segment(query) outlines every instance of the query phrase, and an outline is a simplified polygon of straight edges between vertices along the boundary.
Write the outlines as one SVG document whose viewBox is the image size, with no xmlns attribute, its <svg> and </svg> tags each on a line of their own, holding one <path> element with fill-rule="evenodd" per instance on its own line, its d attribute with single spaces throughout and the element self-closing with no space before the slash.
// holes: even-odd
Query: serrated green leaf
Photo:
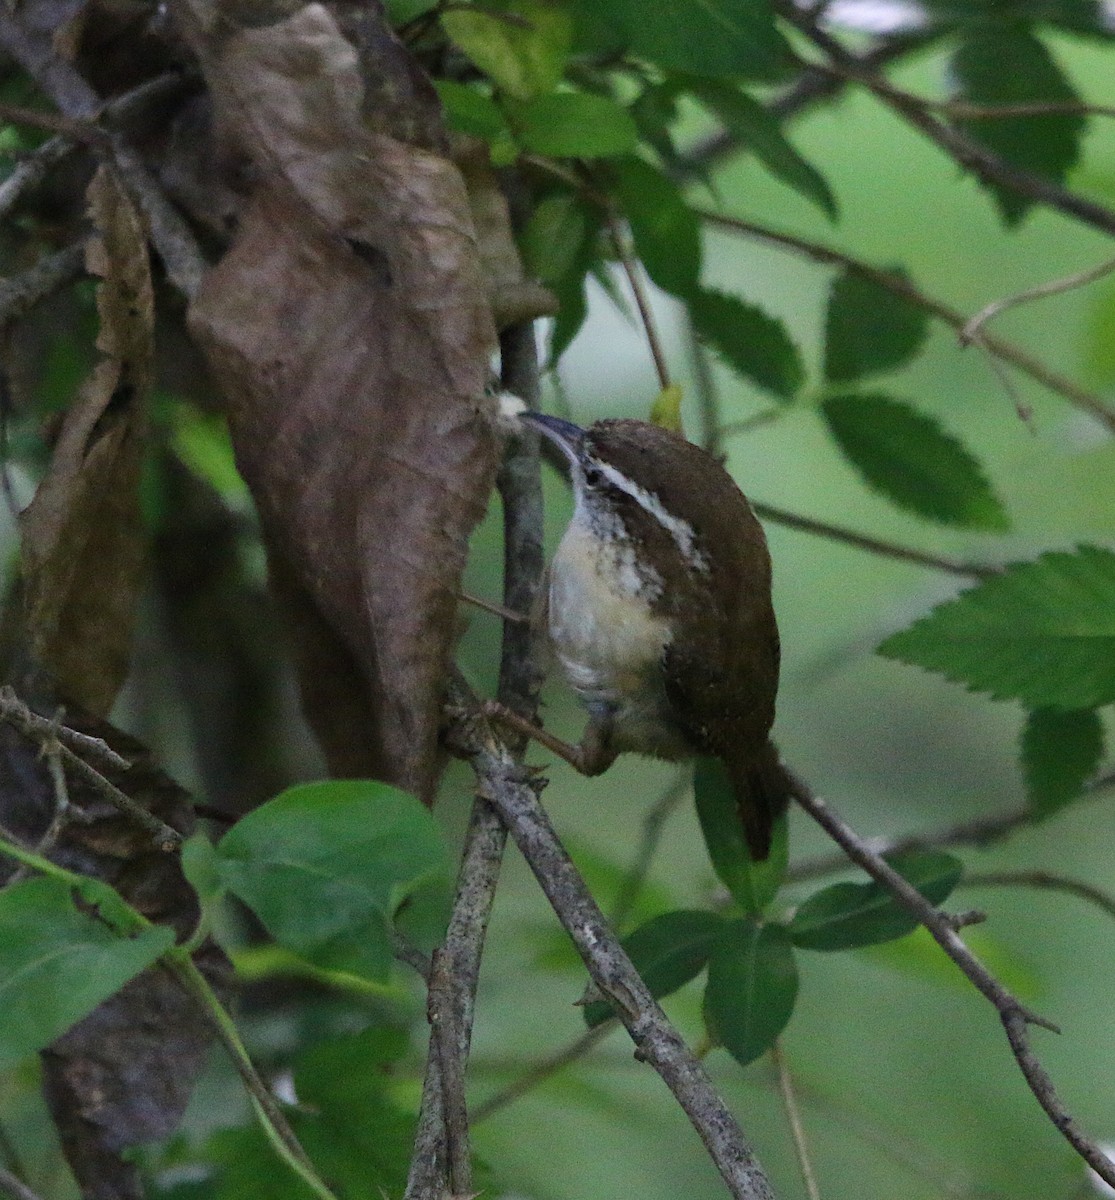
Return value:
<svg viewBox="0 0 1115 1200">
<path fill-rule="evenodd" d="M 572 23 L 566 10 L 543 0 L 517 0 L 507 4 L 490 3 L 481 8 L 458 8 L 441 14 L 441 24 L 448 38 L 500 88 L 516 99 L 525 100 L 553 91 L 562 77 L 572 42 Z"/>
<path fill-rule="evenodd" d="M 636 148 L 639 133 L 633 119 L 626 109 L 607 97 L 581 92 L 555 92 L 536 98 L 515 111 L 514 118 L 518 140 L 525 149 L 542 156 L 591 158 L 627 154 Z"/>
<path fill-rule="evenodd" d="M 831 220 L 838 216 L 836 199 L 825 177 L 795 149 L 784 133 L 777 117 L 764 105 L 737 87 L 716 81 L 688 78 L 681 81 L 682 86 L 696 97 L 734 137 L 740 150 L 753 153 L 770 173 L 821 209 Z"/>
<path fill-rule="evenodd" d="M 453 130 L 479 138 L 489 144 L 492 163 L 497 166 L 508 165 L 516 159 L 518 153 L 511 130 L 501 109 L 491 97 L 474 87 L 448 80 L 436 80 L 434 84 L 442 104 L 447 124 Z"/>
<path fill-rule="evenodd" d="M 1086 782 L 1094 776 L 1102 760 L 1104 751 L 1104 733 L 1101 719 L 1095 710 L 1061 711 L 1050 709 L 1038 709 L 1029 713 L 1021 738 L 1021 758 L 1029 802 L 1037 815 L 1047 817 L 1058 811 L 1080 795 Z"/>
<path fill-rule="evenodd" d="M 685 298 L 696 290 L 700 274 L 702 253 L 699 222 L 677 185 L 662 173 L 640 159 L 627 157 L 613 163 L 616 179 L 616 196 L 629 223 L 636 251 L 651 279 L 664 291 Z"/>
<path fill-rule="evenodd" d="M 785 874 L 788 856 L 788 824 L 785 813 L 774 823 L 770 856 L 763 862 L 752 862 L 747 846 L 736 798 L 723 764 L 717 758 L 701 757 L 695 762 L 694 791 L 697 812 L 704 839 L 715 873 L 736 900 L 748 914 L 761 914 L 777 894 Z"/>
<path fill-rule="evenodd" d="M 988 692 L 994 699 L 1017 699 L 1031 707 L 1065 710 L 1096 708 L 1115 701 L 1115 552 L 1083 545 L 1074 552 L 1050 552 L 1032 562 L 1016 564 L 939 607 L 913 625 L 885 640 L 878 650 L 881 655 L 935 671 L 974 690 Z"/>
<path fill-rule="evenodd" d="M 971 33 L 955 51 L 950 65 L 956 98 L 977 104 L 1006 105 L 1037 101 L 1048 102 L 1079 101 L 1079 97 L 1042 42 L 1022 26 Z M 1078 158 L 1086 122 L 1085 114 L 1069 112 L 1017 117 L 958 121 L 970 135 L 1009 163 L 1061 183 Z M 990 188 L 1006 225 L 1015 225 L 1037 201 L 1017 189 L 990 184 Z"/>
<path fill-rule="evenodd" d="M 923 344 L 928 330 L 928 314 L 922 307 L 850 271 L 845 271 L 834 280 L 830 290 L 826 318 L 824 371 L 827 379 L 834 382 L 847 382 L 901 366 L 915 356 Z M 905 276 L 901 270 L 895 270 L 895 274 Z"/>
<path fill-rule="evenodd" d="M 704 968 L 725 925 L 725 919 L 712 912 L 697 910 L 679 910 L 662 914 L 641 925 L 623 939 L 623 946 L 645 983 L 656 998 L 668 996 L 697 976 Z M 596 1001 L 585 1006 L 584 1015 L 590 1029 L 612 1016 L 612 1006 L 606 1002 Z"/>
<path fill-rule="evenodd" d="M 783 78 L 792 59 L 788 45 L 776 25 L 769 0 L 672 0 L 668 3 L 647 3 L 635 0 L 579 0 L 596 18 L 616 31 L 631 53 L 668 70 L 714 77 L 738 77 L 775 82 Z"/>
<path fill-rule="evenodd" d="M 224 885 L 246 903 L 278 942 L 325 969 L 346 971 L 379 982 L 387 977 L 392 959 L 388 923 L 402 899 L 447 873 L 446 855 L 437 824 L 416 798 L 387 785 L 371 781 L 339 780 L 294 786 L 243 818 L 217 845 L 218 871 Z"/>
<path fill-rule="evenodd" d="M 36 877 L 0 890 L 0 1065 L 8 1065 L 48 1045 L 151 964 L 174 944 L 174 932 L 166 926 L 151 926 L 127 937 L 75 906 L 73 890 L 66 882 L 50 877 Z M 116 904 L 125 905 L 117 894 Z"/>
<path fill-rule="evenodd" d="M 824 951 L 846 950 L 893 940 L 909 933 L 918 926 L 917 918 L 879 882 L 841 883 L 824 888 L 810 896 L 798 909 L 788 926 L 788 934 L 793 944 L 801 948 Z M 890 860 L 891 866 L 918 889 L 931 904 L 937 905 L 944 901 L 960 880 L 964 869 L 958 859 L 943 853 L 899 855 Z"/>
<path fill-rule="evenodd" d="M 882 395 L 857 394 L 828 397 L 821 408 L 836 443 L 868 484 L 899 506 L 930 520 L 966 528 L 1002 531 L 1009 527 L 1006 515 L 974 456 L 934 420 L 906 404 Z"/>
<path fill-rule="evenodd" d="M 797 997 L 798 979 L 793 950 L 784 927 L 746 919 L 728 923 L 717 941 L 709 962 L 709 974 L 704 1000 L 704 1016 L 710 1039 L 725 1047 L 741 1066 L 745 1066 L 770 1049 L 789 1021 Z"/>
<path fill-rule="evenodd" d="M 694 329 L 701 340 L 711 346 L 729 367 L 746 379 L 783 400 L 792 400 L 805 380 L 805 369 L 798 351 L 782 322 L 735 296 L 704 289 L 693 295 L 688 306 Z"/>
</svg>

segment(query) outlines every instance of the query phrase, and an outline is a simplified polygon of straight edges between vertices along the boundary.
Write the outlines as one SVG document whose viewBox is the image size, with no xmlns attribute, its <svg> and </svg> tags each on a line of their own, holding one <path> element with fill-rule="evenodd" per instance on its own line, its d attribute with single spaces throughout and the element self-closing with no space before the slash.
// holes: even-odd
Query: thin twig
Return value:
<svg viewBox="0 0 1115 1200">
<path fill-rule="evenodd" d="M 614 928 L 622 929 L 637 901 L 659 847 L 666 822 L 688 793 L 691 782 L 691 772 L 685 771 L 676 778 L 659 799 L 651 805 L 642 820 L 640 841 L 631 865 L 620 884 L 610 919 Z"/>
<path fill-rule="evenodd" d="M 779 420 L 787 412 L 787 408 L 782 406 L 773 406 L 749 417 L 730 422 L 720 427 L 718 431 L 719 439 L 745 434 Z"/>
<path fill-rule="evenodd" d="M 992 886 L 1022 887 L 1059 892 L 1076 896 L 1095 905 L 1108 916 L 1115 918 L 1115 895 L 1085 882 L 1041 870 L 1016 870 L 970 873 L 966 873 L 960 882 L 963 887 Z"/>
<path fill-rule="evenodd" d="M 511 757 L 492 733 L 479 704 L 458 679 L 451 684 L 451 702 L 455 717 L 446 738 L 451 749 L 472 763 L 480 793 L 496 808 L 586 965 L 596 989 L 609 1000 L 637 1046 L 637 1056 L 654 1067 L 686 1113 L 736 1200 L 772 1200 L 771 1188 L 737 1122 L 712 1085 L 707 1072 L 666 1017 L 630 961 L 554 831 L 540 803 L 529 775 Z"/>
<path fill-rule="evenodd" d="M 660 388 L 664 390 L 671 385 L 668 364 L 657 329 L 649 299 L 643 286 L 640 263 L 633 256 L 625 234 L 611 206 L 605 204 L 605 215 L 610 237 L 619 261 L 626 276 L 638 310 L 645 338 L 655 366 Z"/>
<path fill-rule="evenodd" d="M 151 240 L 164 264 L 169 279 L 188 300 L 196 296 L 208 267 L 197 242 L 183 218 L 167 198 L 139 155 L 118 131 L 104 131 L 104 143 L 95 147 L 115 168 L 130 195 L 144 215 Z M 101 98 L 73 66 L 55 51 L 49 33 L 29 30 L 8 6 L 0 5 L 0 44 L 29 74 L 68 119 L 92 123 L 100 117 L 104 106 Z"/>
<path fill-rule="evenodd" d="M 64 744 L 65 733 L 50 721 L 31 711 L 15 694 L 10 687 L 0 688 L 0 720 L 6 721 L 32 740 L 43 746 L 55 738 L 58 742 L 58 752 L 64 764 L 112 805 L 149 833 L 157 846 L 168 853 L 181 846 L 182 835 L 139 804 L 72 750 Z"/>
<path fill-rule="evenodd" d="M 1051 179 L 1013 165 L 980 142 L 952 126 L 939 121 L 920 101 L 892 85 L 877 72 L 864 72 L 855 58 L 839 41 L 801 12 L 791 0 L 780 0 L 776 10 L 827 56 L 829 63 L 815 69 L 839 71 L 841 75 L 864 86 L 888 107 L 954 159 L 958 165 L 974 174 L 984 183 L 998 185 L 1032 201 L 1060 211 L 1106 233 L 1115 233 L 1115 212 L 1105 206 L 1071 191 Z"/>
<path fill-rule="evenodd" d="M 751 506 L 758 516 L 771 522 L 847 544 L 880 556 L 928 567 L 971 579 L 989 578 L 999 573 L 994 567 L 960 561 L 871 537 L 830 523 L 816 520 L 766 504 L 752 501 Z"/>
<path fill-rule="evenodd" d="M 0 1191 L 11 1200 L 41 1200 L 37 1193 L 20 1180 L 17 1176 L 4 1167 L 0 1165 Z"/>
<path fill-rule="evenodd" d="M 1052 1082 L 1029 1046 L 1027 1025 L 1036 1025 L 1058 1032 L 1057 1027 L 1025 1006 L 989 972 L 963 942 L 947 917 L 925 899 L 917 889 L 900 875 L 799 779 L 793 778 L 794 798 L 843 850 L 849 858 L 890 891 L 898 901 L 911 911 L 980 993 L 995 1007 L 1005 1028 L 1012 1051 L 1032 1092 L 1057 1129 L 1104 1181 L 1115 1187 L 1115 1165 L 1094 1142 L 1082 1132 L 1057 1095 Z"/>
<path fill-rule="evenodd" d="M 16 275 L 0 278 L 0 328 L 22 317 L 45 298 L 77 279 L 84 272 L 84 244 L 77 243 L 42 257 L 32 266 Z"/>
<path fill-rule="evenodd" d="M 797 1103 L 794 1086 L 784 1052 L 779 1041 L 775 1041 L 770 1050 L 770 1055 L 776 1069 L 780 1094 L 793 1141 L 800 1170 L 809 1200 L 821 1200 L 800 1114 Z"/>
<path fill-rule="evenodd" d="M 487 600 L 463 591 L 458 594 L 462 602 L 499 617 L 504 620 L 520 624 L 530 624 L 530 618 L 499 603 Z"/>
<path fill-rule="evenodd" d="M 1047 281 L 990 303 L 968 321 L 959 332 L 962 344 L 972 343 L 982 331 L 985 324 L 1002 312 L 1018 305 L 1089 285 L 1111 273 L 1115 268 L 1115 256 L 1098 265 L 1054 280 Z"/>
<path fill-rule="evenodd" d="M 720 398 L 707 347 L 701 341 L 691 314 L 687 307 L 684 318 L 684 326 L 694 378 L 694 389 L 701 420 L 700 445 L 715 458 L 721 459 L 723 455 L 724 428 L 720 418 Z"/>
<path fill-rule="evenodd" d="M 784 247 L 820 264 L 840 267 L 919 306 L 958 332 L 962 331 L 969 318 L 964 313 L 923 292 L 901 274 L 883 270 L 824 244 L 795 236 L 747 219 L 698 208 L 697 213 L 705 221 L 720 228 Z M 1115 431 L 1115 411 L 1096 395 L 1055 371 L 1013 343 L 985 333 L 977 343 L 991 355 L 1007 363 L 1097 419 L 1110 430 Z"/>
<path fill-rule="evenodd" d="M 468 1119 L 464 1088 L 482 951 L 506 841 L 506 828 L 490 805 L 478 797 L 474 804 L 462 857 L 455 900 L 430 994 L 432 1035 L 415 1144 L 404 1200 L 441 1200 L 449 1184 L 457 1195 L 472 1191 L 468 1147 Z M 537 435 L 524 434 L 509 445 L 496 482 L 503 502 L 505 562 L 504 603 L 512 611 L 532 612 L 541 586 L 543 568 L 541 483 Z M 533 623 L 508 622 L 504 624 L 499 687 L 500 700 L 517 711 L 534 716 L 542 678 Z M 502 338 L 502 387 L 530 403 L 537 403 L 538 373 L 533 324 L 507 329 Z"/>
<path fill-rule="evenodd" d="M 587 1055 L 593 1048 L 615 1029 L 618 1023 L 613 1017 L 588 1030 L 562 1048 L 528 1069 L 519 1077 L 481 1103 L 473 1107 L 471 1116 L 474 1124 L 487 1119 L 500 1110 L 513 1103 L 563 1069 Z"/>
</svg>

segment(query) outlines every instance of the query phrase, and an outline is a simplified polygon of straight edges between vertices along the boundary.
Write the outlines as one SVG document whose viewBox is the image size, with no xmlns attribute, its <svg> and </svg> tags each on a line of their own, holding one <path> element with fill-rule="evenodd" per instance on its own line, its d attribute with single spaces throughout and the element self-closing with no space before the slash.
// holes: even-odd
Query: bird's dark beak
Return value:
<svg viewBox="0 0 1115 1200">
<path fill-rule="evenodd" d="M 571 464 L 577 464 L 582 456 L 585 431 L 575 424 L 560 418 L 531 411 L 525 411 L 519 414 L 521 420 L 535 426 L 544 437 L 559 449 Z"/>
</svg>

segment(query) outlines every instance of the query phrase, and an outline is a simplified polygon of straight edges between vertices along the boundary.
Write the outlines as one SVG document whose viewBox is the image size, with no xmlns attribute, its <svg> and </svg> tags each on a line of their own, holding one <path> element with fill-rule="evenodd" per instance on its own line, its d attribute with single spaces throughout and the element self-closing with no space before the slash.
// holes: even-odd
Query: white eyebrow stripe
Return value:
<svg viewBox="0 0 1115 1200">
<path fill-rule="evenodd" d="M 663 526 L 673 539 L 684 559 L 702 573 L 707 573 L 709 568 L 706 557 L 697 549 L 694 529 L 688 522 L 668 512 L 656 496 L 636 483 L 609 464 L 596 459 L 594 464 L 611 484 L 629 496 L 642 508 Z"/>
</svg>

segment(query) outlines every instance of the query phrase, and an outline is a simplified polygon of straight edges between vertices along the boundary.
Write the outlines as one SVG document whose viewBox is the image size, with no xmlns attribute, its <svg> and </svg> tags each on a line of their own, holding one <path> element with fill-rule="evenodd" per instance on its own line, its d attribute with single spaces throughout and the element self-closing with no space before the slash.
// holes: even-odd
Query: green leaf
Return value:
<svg viewBox="0 0 1115 1200">
<path fill-rule="evenodd" d="M 882 884 L 872 881 L 864 884 L 840 883 L 824 888 L 811 896 L 799 907 L 788 927 L 789 936 L 795 946 L 820 951 L 846 950 L 888 941 L 907 935 L 917 927 L 919 921 Z M 952 856 L 941 853 L 898 855 L 889 861 L 895 870 L 916 887 L 931 904 L 941 904 L 959 881 L 963 872 L 962 864 Z"/>
<path fill-rule="evenodd" d="M 715 81 L 690 78 L 682 81 L 682 86 L 699 100 L 735 138 L 740 150 L 752 152 L 770 173 L 821 209 L 831 220 L 838 216 L 836 199 L 823 175 L 799 153 L 785 136 L 778 118 L 764 105 L 737 87 Z"/>
<path fill-rule="evenodd" d="M 556 284 L 578 269 L 579 262 L 585 257 L 584 244 L 589 222 L 584 203 L 576 193 L 562 191 L 548 195 L 535 206 L 520 237 L 520 248 L 528 274 L 548 285 Z"/>
<path fill-rule="evenodd" d="M 922 0 L 920 5 L 929 24 L 935 29 L 954 28 L 965 31 L 976 30 L 987 33 L 1014 32 L 1029 24 L 1049 25 L 1074 32 L 1111 38 L 1111 30 L 1103 5 L 1094 0 Z"/>
<path fill-rule="evenodd" d="M 1079 101 L 1079 97 L 1042 42 L 1022 27 L 971 33 L 955 52 L 950 65 L 958 99 L 978 104 L 1001 105 L 1036 101 L 1047 102 Z M 1041 115 L 972 120 L 957 122 L 971 135 L 1008 163 L 1061 183 L 1078 158 L 1087 117 L 1081 113 L 1058 113 Z M 1037 201 L 1013 188 L 989 185 L 1005 224 L 1015 225 Z"/>
<path fill-rule="evenodd" d="M 928 327 L 928 315 L 924 308 L 849 270 L 835 278 L 830 291 L 826 319 L 824 371 L 826 378 L 834 382 L 846 382 L 903 365 L 916 355 L 925 340 Z M 896 269 L 893 273 L 905 278 L 905 273 Z"/>
<path fill-rule="evenodd" d="M 635 149 L 638 139 L 635 122 L 627 110 L 609 98 L 582 92 L 556 92 L 538 97 L 514 112 L 518 140 L 525 149 L 539 155 L 554 157 L 578 157 L 589 158 L 627 154 Z"/>
<path fill-rule="evenodd" d="M 761 914 L 777 894 L 786 870 L 788 854 L 787 820 L 785 814 L 774 824 L 771 854 L 766 860 L 758 863 L 751 860 L 746 843 L 736 798 L 722 762 L 711 757 L 699 757 L 695 763 L 694 792 L 697 812 L 704 839 L 715 873 L 736 900 L 748 914 Z"/>
<path fill-rule="evenodd" d="M 701 340 L 711 346 L 728 366 L 744 378 L 784 400 L 792 400 L 805 380 L 805 371 L 799 352 L 782 322 L 735 296 L 704 289 L 692 296 L 688 307 L 694 329 Z"/>
<path fill-rule="evenodd" d="M 218 870 L 223 883 L 252 909 L 278 942 L 325 969 L 347 971 L 378 982 L 386 979 L 391 966 L 390 921 L 400 902 L 422 885 L 431 885 L 448 870 L 444 849 L 435 820 L 416 798 L 387 785 L 371 781 L 339 780 L 294 786 L 246 816 L 218 843 Z"/>
<path fill-rule="evenodd" d="M 704 1000 L 704 1016 L 710 1038 L 727 1050 L 744 1067 L 770 1048 L 790 1020 L 797 994 L 798 978 L 792 947 L 784 927 L 776 924 L 761 924 L 751 919 L 728 922 L 710 958 L 708 980 Z"/>
<path fill-rule="evenodd" d="M 497 166 L 508 165 L 517 158 L 518 152 L 513 136 L 501 109 L 490 96 L 474 87 L 448 80 L 435 80 L 434 84 L 442 104 L 447 124 L 451 129 L 479 138 L 488 143 L 493 164 Z"/>
<path fill-rule="evenodd" d="M 638 158 L 626 157 L 613 164 L 617 180 L 616 195 L 630 226 L 636 251 L 651 279 L 664 291 L 685 298 L 697 289 L 702 257 L 700 229 L 696 214 L 690 209 L 677 185 L 658 170 Z"/>
<path fill-rule="evenodd" d="M 1104 730 L 1099 714 L 1093 709 L 1064 711 L 1042 708 L 1030 712 L 1021 737 L 1021 757 L 1029 803 L 1037 815 L 1045 817 L 1057 812 L 1079 796 L 1088 780 L 1094 776 L 1102 760 L 1104 751 Z"/>
<path fill-rule="evenodd" d="M 596 18 L 616 30 L 632 54 L 668 70 L 715 77 L 740 77 L 773 82 L 784 78 L 791 59 L 789 47 L 776 26 L 769 0 L 672 0 L 668 3 L 647 3 L 643 0 L 578 0 Z"/>
<path fill-rule="evenodd" d="M 844 454 L 862 475 L 866 483 L 900 507 L 940 523 L 968 528 L 1002 531 L 1010 525 L 976 458 L 956 439 L 944 431 L 936 421 L 901 402 L 882 395 L 857 394 L 828 397 L 821 408 L 831 432 Z"/>
<path fill-rule="evenodd" d="M 890 636 L 879 648 L 879 654 L 938 672 L 972 690 L 988 692 L 994 699 L 1018 699 L 1030 707 L 1069 710 L 1099 707 L 1115 701 L 1115 552 L 1097 547 L 1081 546 L 1074 552 L 1050 552 L 1033 562 L 1016 564 L 939 607 L 907 629 Z"/>
<path fill-rule="evenodd" d="M 668 996 L 697 976 L 704 968 L 725 925 L 724 919 L 713 912 L 697 910 L 679 910 L 662 914 L 640 926 L 623 939 L 623 946 L 645 983 L 656 998 Z M 608 1002 L 598 1001 L 585 1006 L 584 1015 L 590 1029 L 612 1016 L 612 1007 Z"/>
<path fill-rule="evenodd" d="M 543 0 L 515 0 L 514 4 L 489 3 L 482 8 L 453 10 L 442 14 L 441 23 L 450 40 L 499 87 L 515 98 L 525 100 L 553 91 L 562 77 L 572 42 L 572 22 L 564 9 Z"/>
<path fill-rule="evenodd" d="M 73 890 L 65 881 L 43 876 L 12 885 L 0 892 L 0 1065 L 8 1065 L 48 1045 L 151 964 L 174 944 L 174 932 L 166 926 L 150 926 L 131 936 L 124 936 L 99 919 L 75 907 Z M 115 892 L 116 904 L 127 907 Z"/>
</svg>

